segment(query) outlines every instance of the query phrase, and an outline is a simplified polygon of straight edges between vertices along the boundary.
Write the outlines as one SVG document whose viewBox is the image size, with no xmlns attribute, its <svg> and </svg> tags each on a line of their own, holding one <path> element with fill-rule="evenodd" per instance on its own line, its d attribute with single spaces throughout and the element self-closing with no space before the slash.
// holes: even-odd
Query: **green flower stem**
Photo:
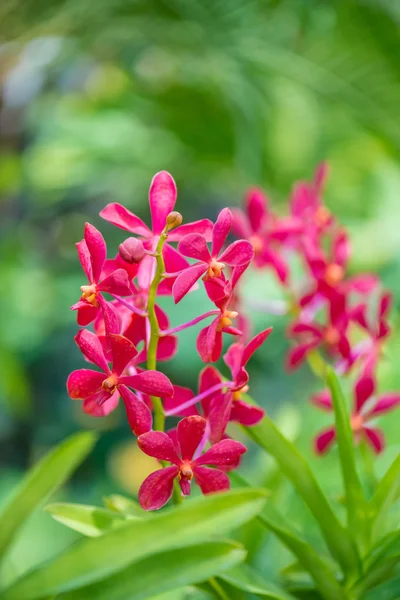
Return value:
<svg viewBox="0 0 400 600">
<path fill-rule="evenodd" d="M 155 255 L 156 259 L 156 271 L 154 277 L 150 286 L 147 305 L 147 310 L 150 327 L 150 338 L 147 355 L 147 369 L 151 370 L 155 370 L 157 365 L 157 350 L 160 333 L 159 325 L 155 311 L 155 304 L 158 287 L 163 277 L 165 270 L 165 266 L 162 252 L 164 244 L 169 234 L 165 228 L 160 236 L 156 249 Z M 154 411 L 154 430 L 164 431 L 165 423 L 165 415 L 161 399 L 153 396 L 151 398 Z"/>
</svg>

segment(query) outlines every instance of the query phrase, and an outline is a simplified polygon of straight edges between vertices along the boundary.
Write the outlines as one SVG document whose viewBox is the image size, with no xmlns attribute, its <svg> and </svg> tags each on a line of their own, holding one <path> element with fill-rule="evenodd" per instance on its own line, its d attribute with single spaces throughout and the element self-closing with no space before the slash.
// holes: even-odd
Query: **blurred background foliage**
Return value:
<svg viewBox="0 0 400 600">
<path fill-rule="evenodd" d="M 112 257 L 124 234 L 99 219 L 98 211 L 109 201 L 121 202 L 147 220 L 147 191 L 152 175 L 161 168 L 171 171 L 179 188 L 178 208 L 187 221 L 203 217 L 214 218 L 223 206 L 239 205 L 247 185 L 262 184 L 277 210 L 284 213 L 294 180 L 311 177 L 315 165 L 324 158 L 332 165 L 326 203 L 352 232 L 354 251 L 352 270 L 375 270 L 394 292 L 397 306 L 400 295 L 400 118 L 399 3 L 388 0 L 97 0 L 4 0 L 0 7 L 0 236 L 0 496 L 4 494 L 39 454 L 74 430 L 86 427 L 105 431 L 95 453 L 75 477 L 64 497 L 98 502 L 101 495 L 115 491 L 133 494 L 150 467 L 147 459 L 138 456 L 121 411 L 104 420 L 87 419 L 65 393 L 67 373 L 83 364 L 72 338 L 76 330 L 75 315 L 69 311 L 83 281 L 74 245 L 82 237 L 84 221 L 89 220 L 103 231 Z M 288 378 L 283 369 L 285 318 L 255 313 L 254 329 L 273 324 L 276 331 L 251 364 L 252 393 L 311 457 L 311 435 L 329 419 L 310 410 L 305 401 L 317 384 L 306 369 Z M 73 539 L 73 535 L 41 513 L 36 515 L 14 551 L 26 567 Z M 197 330 L 182 333 L 179 354 L 165 370 L 176 382 L 194 388 L 201 363 L 193 345 Z M 259 484 L 266 478 L 295 523 L 300 521 L 305 511 L 289 488 L 278 486 L 279 477 L 264 460 L 252 454 L 246 462 Z M 394 333 L 381 372 L 381 390 L 399 387 L 400 336 Z M 201 312 L 205 299 L 199 291 L 176 310 L 169 298 L 162 302 L 176 325 Z M 339 507 L 339 482 L 335 477 L 336 451 L 313 463 Z M 280 295 L 272 276 L 249 275 L 245 295 L 262 299 Z M 378 473 L 398 451 L 398 416 L 383 423 L 391 445 L 375 465 Z M 259 543 L 274 544 L 267 567 L 276 575 L 277 565 L 291 560 L 269 538 Z"/>
</svg>

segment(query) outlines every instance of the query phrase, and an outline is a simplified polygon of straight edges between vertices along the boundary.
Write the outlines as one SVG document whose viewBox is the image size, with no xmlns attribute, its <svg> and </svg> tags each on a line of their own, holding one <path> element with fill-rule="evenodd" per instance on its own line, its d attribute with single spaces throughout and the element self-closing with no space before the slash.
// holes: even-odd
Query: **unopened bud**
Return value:
<svg viewBox="0 0 400 600">
<path fill-rule="evenodd" d="M 125 261 L 130 264 L 135 263 L 139 263 L 143 259 L 145 252 L 144 247 L 142 242 L 136 238 L 130 237 L 120 244 L 119 249 L 119 254 L 121 258 Z"/>
<path fill-rule="evenodd" d="M 182 215 L 179 212 L 175 211 L 171 211 L 173 212 L 169 213 L 166 219 L 166 230 L 169 231 L 181 225 L 183 219 Z"/>
</svg>

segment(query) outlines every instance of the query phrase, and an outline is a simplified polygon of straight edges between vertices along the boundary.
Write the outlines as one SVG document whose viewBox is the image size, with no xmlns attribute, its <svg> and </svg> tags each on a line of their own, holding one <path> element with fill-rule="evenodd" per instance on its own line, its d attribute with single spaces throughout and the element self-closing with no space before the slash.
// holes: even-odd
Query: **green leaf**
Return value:
<svg viewBox="0 0 400 600">
<path fill-rule="evenodd" d="M 242 564 L 231 569 L 219 577 L 231 585 L 245 592 L 268 598 L 272 600 L 294 600 L 294 597 L 281 590 L 276 586 L 265 581 L 256 571 L 246 564 Z"/>
<path fill-rule="evenodd" d="M 258 515 L 265 503 L 265 491 L 250 488 L 197 498 L 186 502 L 181 506 L 168 509 L 145 519 L 128 521 L 126 525 L 96 538 L 83 538 L 56 558 L 30 572 L 3 593 L 2 600 L 31 600 L 89 585 L 114 574 L 128 567 L 132 563 L 155 553 L 195 541 L 205 540 L 214 536 L 216 532 L 221 535 Z"/>
<path fill-rule="evenodd" d="M 371 520 L 372 534 L 375 540 L 382 532 L 384 520 L 390 507 L 400 494 L 400 455 L 398 455 L 389 468 L 379 483 L 372 498 L 369 503 L 369 512 Z"/>
<path fill-rule="evenodd" d="M 386 582 L 370 590 L 367 594 L 363 596 L 363 600 L 399 600 L 400 588 L 400 573 L 398 575 Z"/>
<path fill-rule="evenodd" d="M 127 519 L 122 515 L 103 508 L 94 506 L 64 503 L 55 503 L 46 506 L 45 510 L 50 513 L 55 520 L 78 532 L 90 537 L 97 537 L 114 528 L 119 527 L 125 523 Z"/>
<path fill-rule="evenodd" d="M 343 587 L 337 582 L 334 571 L 330 567 L 310 544 L 305 540 L 288 524 L 286 519 L 273 506 L 268 500 L 265 506 L 257 518 L 264 526 L 275 534 L 281 541 L 298 559 L 303 568 L 311 575 L 322 596 L 327 600 L 336 600 L 339 596 L 345 600 L 346 593 Z M 231 477 L 236 481 L 246 484 L 245 480 L 236 473 L 232 473 Z"/>
<path fill-rule="evenodd" d="M 60 486 L 65 482 L 91 451 L 97 439 L 97 435 L 92 432 L 83 432 L 72 436 L 52 450 L 31 469 L 18 486 L 0 513 L 0 557 L 5 553 L 19 529 L 37 506 L 43 502 Z"/>
<path fill-rule="evenodd" d="M 86 600 L 90 598 L 102 600 L 144 600 L 157 593 L 206 580 L 233 566 L 245 559 L 246 551 L 236 543 L 224 541 L 213 541 L 180 548 L 153 555 L 138 561 L 121 571 L 106 579 L 97 582 L 91 585 L 61 595 L 59 600 Z"/>
<path fill-rule="evenodd" d="M 121 495 L 112 495 L 103 499 L 106 507 L 111 510 L 117 512 L 122 513 L 123 515 L 135 517 L 143 517 L 147 514 L 143 510 L 138 503 Z"/>
<path fill-rule="evenodd" d="M 275 458 L 281 470 L 292 483 L 318 523 L 324 537 L 332 555 L 342 567 L 343 572 L 353 574 L 359 571 L 360 566 L 357 552 L 349 532 L 345 529 L 337 518 L 314 476 L 308 463 L 291 442 L 284 437 L 269 417 L 265 416 L 259 424 L 249 428 L 244 428 L 248 435 L 252 439 L 262 448 Z"/>
<path fill-rule="evenodd" d="M 337 377 L 332 368 L 327 366 L 326 379 L 331 392 L 333 406 L 335 415 L 336 433 L 345 492 L 345 505 L 347 510 L 348 526 L 358 541 L 364 551 L 368 546 L 368 516 L 367 503 L 356 468 L 353 436 L 350 424 L 350 419 L 343 394 Z"/>
</svg>

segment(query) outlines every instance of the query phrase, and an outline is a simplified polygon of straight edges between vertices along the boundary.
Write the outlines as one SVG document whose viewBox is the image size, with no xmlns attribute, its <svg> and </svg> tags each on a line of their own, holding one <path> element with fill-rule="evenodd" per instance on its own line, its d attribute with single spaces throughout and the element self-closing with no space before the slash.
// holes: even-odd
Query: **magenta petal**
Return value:
<svg viewBox="0 0 400 600">
<path fill-rule="evenodd" d="M 201 234 L 195 233 L 191 233 L 182 238 L 178 245 L 178 249 L 180 253 L 187 257 L 207 263 L 211 260 L 211 256 L 205 239 Z"/>
<path fill-rule="evenodd" d="M 219 319 L 219 315 L 211 324 L 200 331 L 196 343 L 196 348 L 203 362 L 216 362 L 220 357 L 222 350 L 222 333 L 218 331 Z"/>
<path fill-rule="evenodd" d="M 158 343 L 157 350 L 157 361 L 167 361 L 176 355 L 178 348 L 178 340 L 177 336 L 172 335 L 168 335 L 160 338 Z"/>
<path fill-rule="evenodd" d="M 262 345 L 272 332 L 272 327 L 270 327 L 256 335 L 245 347 L 243 351 L 242 359 L 241 363 L 243 366 L 247 364 L 248 361 L 258 348 Z"/>
<path fill-rule="evenodd" d="M 242 265 L 247 264 L 253 259 L 254 255 L 254 251 L 253 247 L 251 243 L 245 240 L 237 240 L 228 246 L 224 252 L 220 255 L 218 260 L 231 266 L 238 266 Z"/>
<path fill-rule="evenodd" d="M 384 448 L 385 444 L 385 440 L 383 432 L 379 428 L 374 428 L 364 427 L 363 432 L 367 441 L 376 453 L 381 453 Z"/>
<path fill-rule="evenodd" d="M 318 327 L 310 323 L 297 321 L 294 321 L 290 327 L 288 332 L 290 335 L 297 334 L 310 334 L 315 337 L 319 338 L 321 337 L 321 333 Z"/>
<path fill-rule="evenodd" d="M 148 370 L 135 375 L 120 378 L 120 382 L 146 394 L 157 397 L 168 397 L 173 395 L 173 387 L 167 376 L 158 371 Z"/>
<path fill-rule="evenodd" d="M 316 438 L 315 441 L 315 451 L 319 454 L 323 454 L 329 450 L 335 440 L 336 436 L 335 428 L 331 427 L 321 432 Z"/>
<path fill-rule="evenodd" d="M 83 403 L 83 411 L 88 414 L 94 417 L 102 417 L 106 416 L 116 409 L 119 403 L 120 394 L 117 390 L 112 396 L 107 399 L 99 404 L 98 400 L 99 396 L 99 392 L 85 399 Z"/>
<path fill-rule="evenodd" d="M 77 321 L 78 325 L 84 327 L 91 323 L 91 322 L 95 320 L 99 312 L 99 308 L 92 305 L 86 302 L 79 302 L 70 309 L 77 310 Z"/>
<path fill-rule="evenodd" d="M 163 255 L 165 267 L 167 273 L 178 273 L 183 270 L 188 268 L 189 264 L 187 260 L 172 246 L 168 243 L 165 243 L 163 250 Z M 167 239 L 170 240 L 170 235 Z"/>
<path fill-rule="evenodd" d="M 107 335 L 112 334 L 119 334 L 121 327 L 121 322 L 120 317 L 118 311 L 115 306 L 108 302 L 98 293 L 97 298 L 100 305 L 102 311 Z"/>
<path fill-rule="evenodd" d="M 167 461 L 177 465 L 181 462 L 178 456 L 173 442 L 167 433 L 159 431 L 149 431 L 149 432 L 139 436 L 137 442 L 140 449 L 146 454 L 159 460 Z"/>
<path fill-rule="evenodd" d="M 375 383 L 373 378 L 370 374 L 365 374 L 360 377 L 355 386 L 355 412 L 359 413 L 361 409 L 367 400 L 373 395 L 375 387 Z"/>
<path fill-rule="evenodd" d="M 118 227 L 146 238 L 151 237 L 152 233 L 142 220 L 120 204 L 114 203 L 109 204 L 100 212 L 100 216 L 107 221 Z"/>
<path fill-rule="evenodd" d="M 226 393 L 213 397 L 209 405 L 208 419 L 210 428 L 210 441 L 214 444 L 221 440 L 225 432 L 230 417 L 232 404 L 232 395 L 231 391 Z"/>
<path fill-rule="evenodd" d="M 184 236 L 193 233 L 201 234 L 205 238 L 207 242 L 211 242 L 212 236 L 213 223 L 208 219 L 203 219 L 193 222 L 189 223 L 185 223 L 170 232 L 168 236 L 168 240 L 173 242 L 181 240 Z"/>
<path fill-rule="evenodd" d="M 77 250 L 79 259 L 83 270 L 89 282 L 89 283 L 93 283 L 93 277 L 91 261 L 91 257 L 85 240 L 81 240 L 80 242 L 76 243 Z"/>
<path fill-rule="evenodd" d="M 100 277 L 102 269 L 106 259 L 106 245 L 102 234 L 92 225 L 88 223 L 85 223 L 84 235 L 86 244 L 91 258 L 93 281 L 97 283 Z"/>
<path fill-rule="evenodd" d="M 332 400 L 330 392 L 328 389 L 322 391 L 311 396 L 311 402 L 316 406 L 324 410 L 332 411 Z"/>
<path fill-rule="evenodd" d="M 107 361 L 105 357 L 101 343 L 97 336 L 93 332 L 83 329 L 78 332 L 74 339 L 82 353 L 88 361 L 95 364 L 106 373 L 110 372 Z"/>
<path fill-rule="evenodd" d="M 207 494 L 230 490 L 230 481 L 228 476 L 223 472 L 217 469 L 207 468 L 209 467 L 196 466 L 194 469 L 194 477 L 196 482 L 199 486 L 203 494 Z"/>
<path fill-rule="evenodd" d="M 97 392 L 102 389 L 102 384 L 105 378 L 105 374 L 87 369 L 81 369 L 72 372 L 67 379 L 67 388 L 69 396 L 73 399 L 84 399 Z"/>
<path fill-rule="evenodd" d="M 164 400 L 164 410 L 169 411 L 194 398 L 194 393 L 188 388 L 180 386 L 174 386 L 174 395 L 172 398 L 168 398 Z M 191 406 L 190 408 L 184 409 L 180 412 L 178 416 L 189 416 L 199 414 L 195 406 Z"/>
<path fill-rule="evenodd" d="M 287 264 L 278 252 L 274 251 L 270 249 L 265 249 L 261 255 L 261 259 L 267 264 L 271 265 L 275 271 L 280 281 L 284 284 L 288 281 L 289 275 L 289 269 Z"/>
<path fill-rule="evenodd" d="M 150 431 L 152 427 L 152 417 L 151 412 L 147 405 L 134 394 L 130 389 L 123 385 L 119 385 L 118 390 L 124 402 L 128 422 L 133 433 L 138 436 L 146 433 Z"/>
<path fill-rule="evenodd" d="M 127 271 L 121 268 L 116 270 L 98 284 L 97 289 L 100 291 L 118 295 L 123 296 L 132 294 L 130 287 Z"/>
<path fill-rule="evenodd" d="M 316 343 L 315 341 L 310 343 L 301 344 L 296 347 L 289 350 L 286 359 L 286 365 L 287 369 L 291 370 L 297 368 L 305 359 L 307 354 L 312 350 L 318 345 L 318 340 Z"/>
<path fill-rule="evenodd" d="M 230 420 L 238 422 L 245 426 L 252 426 L 256 424 L 261 421 L 264 415 L 264 410 L 259 407 L 250 405 L 240 400 L 235 400 L 237 401 L 233 402 L 230 416 Z"/>
<path fill-rule="evenodd" d="M 357 275 L 352 277 L 348 279 L 346 283 L 349 290 L 363 294 L 368 294 L 372 292 L 379 284 L 379 279 L 377 276 L 370 274 L 366 274 L 364 275 Z"/>
<path fill-rule="evenodd" d="M 247 211 L 253 232 L 257 232 L 265 226 L 268 218 L 269 211 L 268 200 L 263 191 L 259 188 L 253 188 L 248 191 L 246 201 Z"/>
<path fill-rule="evenodd" d="M 194 415 L 183 418 L 178 424 L 177 429 L 177 436 L 179 444 L 181 450 L 182 460 L 191 460 L 195 452 L 204 436 L 206 428 L 206 420 L 202 417 L 198 415 Z"/>
<path fill-rule="evenodd" d="M 166 225 L 166 219 L 168 215 L 174 208 L 176 202 L 177 192 L 175 181 L 167 171 L 160 171 L 153 177 L 149 191 L 149 201 L 152 220 L 153 234 L 160 234 Z"/>
<path fill-rule="evenodd" d="M 213 257 L 217 257 L 219 255 L 228 235 L 232 225 L 233 219 L 232 213 L 228 208 L 224 208 L 219 214 L 216 221 L 213 229 L 212 240 L 212 249 L 211 253 Z"/>
<path fill-rule="evenodd" d="M 173 490 L 173 482 L 178 473 L 178 468 L 175 466 L 174 466 L 161 469 L 150 474 L 144 481 L 140 487 L 138 494 L 138 499 L 141 506 L 145 511 L 153 510 L 157 510 L 163 507 L 168 501 L 171 498 Z"/>
<path fill-rule="evenodd" d="M 253 232 L 250 225 L 249 221 L 246 215 L 242 210 L 233 208 L 231 211 L 233 218 L 232 229 L 237 236 L 244 239 L 249 239 Z"/>
<path fill-rule="evenodd" d="M 239 442 L 231 439 L 224 439 L 214 445 L 201 456 L 194 461 L 195 466 L 196 465 L 229 466 L 237 464 L 240 456 L 246 452 L 247 448 Z"/>
<path fill-rule="evenodd" d="M 390 293 L 386 293 L 382 295 L 382 296 L 379 307 L 379 315 L 380 319 L 387 317 L 392 305 L 393 295 Z"/>
<path fill-rule="evenodd" d="M 113 360 L 113 373 L 119 376 L 131 360 L 137 355 L 137 351 L 133 343 L 127 338 L 121 335 L 115 334 L 109 334 L 109 343 Z"/>
<path fill-rule="evenodd" d="M 199 393 L 202 393 L 211 388 L 221 383 L 223 380 L 221 375 L 217 369 L 211 366 L 207 366 L 200 372 L 199 379 Z M 201 403 L 205 416 L 207 416 L 209 411 L 209 406 L 212 399 L 215 395 L 219 395 L 221 392 L 216 392 L 213 394 L 211 394 L 202 400 Z"/>
<path fill-rule="evenodd" d="M 333 242 L 333 254 L 334 262 L 339 265 L 345 267 L 350 257 L 351 252 L 350 245 L 347 233 L 341 231 L 335 238 Z"/>
<path fill-rule="evenodd" d="M 381 415 L 391 411 L 395 408 L 400 405 L 400 393 L 387 393 L 379 397 L 375 406 L 368 414 L 370 417 L 375 416 Z"/>
<path fill-rule="evenodd" d="M 174 282 L 172 290 L 175 303 L 179 303 L 182 298 L 188 293 L 193 286 L 198 280 L 207 270 L 207 266 L 203 263 L 196 263 L 181 273 Z"/>
</svg>

